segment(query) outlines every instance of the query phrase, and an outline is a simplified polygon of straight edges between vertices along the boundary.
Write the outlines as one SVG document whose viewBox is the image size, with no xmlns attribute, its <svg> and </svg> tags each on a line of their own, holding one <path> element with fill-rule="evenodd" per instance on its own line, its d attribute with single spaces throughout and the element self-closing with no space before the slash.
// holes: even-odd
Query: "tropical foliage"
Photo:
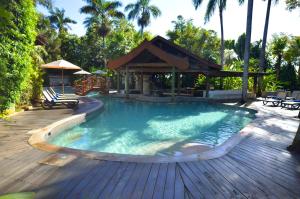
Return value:
<svg viewBox="0 0 300 199">
<path fill-rule="evenodd" d="M 37 14 L 32 0 L 15 1 L 11 0 L 0 6 L 7 11 L 10 23 L 2 22 L 7 24 L 1 28 L 0 45 L 0 94 L 0 112 L 2 112 L 16 103 L 24 103 L 31 99 L 33 88 L 33 77 L 36 73 L 36 69 L 33 65 L 33 60 L 31 55 L 34 50 L 34 43 L 36 36 L 36 32 Z"/>
<path fill-rule="evenodd" d="M 148 26 L 151 22 L 151 16 L 155 18 L 159 17 L 161 14 L 161 10 L 160 12 L 159 8 L 154 5 L 150 5 L 150 0 L 137 0 L 137 2 L 133 4 L 129 4 L 125 7 L 125 11 L 129 11 L 128 15 L 128 19 L 130 20 L 134 20 L 137 19 L 137 23 L 141 28 L 141 32 L 143 35 L 144 29 L 144 28 Z"/>
<path fill-rule="evenodd" d="M 222 68 L 224 67 L 224 35 L 223 16 L 223 12 L 226 8 L 227 2 L 227 0 L 209 0 L 208 3 L 204 19 L 205 19 L 205 23 L 209 21 L 214 12 L 216 8 L 218 8 L 220 21 L 221 39 L 220 52 L 220 56 L 221 54 L 220 60 Z M 197 8 L 202 4 L 203 0 L 193 0 L 193 2 L 195 9 L 199 9 Z"/>
<path fill-rule="evenodd" d="M 68 25 L 71 24 L 69 23 L 76 24 L 76 21 L 75 21 L 70 18 L 65 16 L 65 11 L 64 9 L 54 8 L 54 10 L 50 10 L 50 14 L 49 18 L 50 22 L 54 28 L 58 30 L 60 34 L 67 31 L 67 29 L 71 29 L 72 28 Z"/>
<path fill-rule="evenodd" d="M 89 14 L 90 16 L 85 19 L 84 23 L 88 28 L 93 29 L 94 29 L 94 33 L 102 37 L 102 46 L 103 44 L 102 51 L 106 51 L 105 41 L 105 37 L 110 33 L 112 24 L 114 19 L 120 19 L 124 17 L 123 13 L 117 10 L 118 8 L 122 6 L 121 2 L 117 1 L 95 0 L 86 0 L 87 3 L 88 4 L 80 9 L 81 13 Z M 105 53 L 102 53 L 102 65 L 105 66 L 106 64 L 106 57 Z"/>
<path fill-rule="evenodd" d="M 192 20 L 185 20 L 182 16 L 178 16 L 177 21 L 173 21 L 174 26 L 173 30 L 168 30 L 167 35 L 170 39 L 172 41 L 177 44 L 206 59 L 216 63 L 220 60 L 220 41 L 218 37 L 216 32 L 212 30 L 208 30 L 198 27 L 194 25 Z"/>
</svg>

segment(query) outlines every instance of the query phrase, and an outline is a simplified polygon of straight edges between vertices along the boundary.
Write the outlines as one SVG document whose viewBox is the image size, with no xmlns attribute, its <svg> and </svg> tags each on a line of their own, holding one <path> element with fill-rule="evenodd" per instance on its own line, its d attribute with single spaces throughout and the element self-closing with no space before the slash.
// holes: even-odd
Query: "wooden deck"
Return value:
<svg viewBox="0 0 300 199">
<path fill-rule="evenodd" d="M 297 115 L 297 111 L 285 117 L 280 109 L 274 108 L 266 108 L 266 120 L 258 124 L 254 135 L 246 139 L 232 150 L 229 154 L 220 158 L 211 160 L 191 162 L 162 164 L 114 162 L 77 158 L 70 163 L 62 167 L 46 165 L 38 163 L 52 154 L 32 148 L 26 143 L 29 136 L 26 132 L 32 129 L 39 128 L 65 117 L 74 114 L 71 110 L 61 109 L 47 111 L 41 110 L 20 113 L 12 117 L 11 121 L 0 121 L 0 194 L 23 191 L 33 191 L 37 193 L 37 198 L 114 198 L 197 198 L 292 198 L 300 198 L 300 156 L 290 154 L 285 148 L 290 144 L 299 123 L 292 115 Z M 276 109 L 277 112 L 281 112 L 281 116 L 268 114 L 269 110 Z M 94 104 L 85 103 L 78 111 L 85 109 Z"/>
</svg>

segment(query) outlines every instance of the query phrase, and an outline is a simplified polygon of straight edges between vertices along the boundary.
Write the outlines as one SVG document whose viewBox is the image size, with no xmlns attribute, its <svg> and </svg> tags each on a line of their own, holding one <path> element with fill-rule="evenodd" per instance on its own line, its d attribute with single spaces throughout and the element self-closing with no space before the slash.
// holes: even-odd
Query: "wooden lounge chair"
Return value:
<svg viewBox="0 0 300 199">
<path fill-rule="evenodd" d="M 78 96 L 73 94 L 68 95 L 64 95 L 56 94 L 57 93 L 53 94 L 54 93 L 49 90 L 51 89 L 45 89 L 45 91 L 49 94 L 51 98 L 60 99 L 62 100 L 63 99 L 78 100 Z"/>
<path fill-rule="evenodd" d="M 43 90 L 43 94 L 45 98 L 42 102 L 42 107 L 46 109 L 49 108 L 51 109 L 54 105 L 64 105 L 69 108 L 76 108 L 79 102 L 79 100 L 77 99 L 57 99 L 50 96 L 49 93 L 45 90 Z"/>
<path fill-rule="evenodd" d="M 70 93 L 66 94 L 62 94 L 55 92 L 55 90 L 51 87 L 50 86 L 47 90 L 53 95 L 57 97 L 67 97 L 74 98 L 78 98 L 78 95 L 74 94 L 68 94 Z"/>
<path fill-rule="evenodd" d="M 293 95 L 293 96 L 292 100 L 287 100 L 282 102 L 281 105 L 282 108 L 295 109 L 299 109 L 300 105 L 300 93 L 297 93 L 297 95 Z M 290 97 L 289 99 L 291 99 Z"/>
<path fill-rule="evenodd" d="M 285 101 L 281 102 L 281 106 L 282 108 L 295 109 L 299 109 L 300 105 L 300 100 L 288 100 L 290 101 Z"/>
<path fill-rule="evenodd" d="M 287 97 L 286 96 L 286 100 L 296 100 L 300 100 L 300 99 L 298 99 L 298 95 L 300 95 L 300 91 L 293 91 L 291 96 Z"/>
<path fill-rule="evenodd" d="M 285 100 L 287 93 L 285 92 L 277 92 L 279 93 L 275 96 L 269 96 L 264 100 L 263 101 L 263 105 L 268 105 L 266 104 L 270 103 L 274 106 L 278 106 L 282 104 L 280 103 Z"/>
</svg>

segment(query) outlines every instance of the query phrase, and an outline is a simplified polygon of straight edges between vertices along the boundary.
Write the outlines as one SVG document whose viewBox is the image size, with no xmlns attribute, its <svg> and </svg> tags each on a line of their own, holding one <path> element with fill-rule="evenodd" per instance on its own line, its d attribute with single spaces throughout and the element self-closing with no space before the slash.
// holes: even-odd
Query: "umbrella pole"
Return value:
<svg viewBox="0 0 300 199">
<path fill-rule="evenodd" d="M 64 77 L 63 68 L 62 71 L 62 93 L 64 96 Z"/>
</svg>

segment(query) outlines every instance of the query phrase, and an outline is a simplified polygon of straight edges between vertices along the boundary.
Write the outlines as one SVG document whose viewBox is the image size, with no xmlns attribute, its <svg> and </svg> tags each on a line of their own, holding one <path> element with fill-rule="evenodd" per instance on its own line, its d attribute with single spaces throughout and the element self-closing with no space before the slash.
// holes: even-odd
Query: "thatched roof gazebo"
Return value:
<svg viewBox="0 0 300 199">
<path fill-rule="evenodd" d="M 221 65 L 210 62 L 169 41 L 160 36 L 158 36 L 150 41 L 145 40 L 137 47 L 127 54 L 114 60 L 110 60 L 108 63 L 109 68 L 118 72 L 125 73 L 125 92 L 128 96 L 129 92 L 128 77 L 129 73 L 139 74 L 140 89 L 142 94 L 149 94 L 149 74 L 158 73 L 172 73 L 172 87 L 171 91 L 174 98 L 175 94 L 175 76 L 176 72 L 178 78 L 182 74 L 189 73 L 202 74 L 206 76 L 206 95 L 208 95 L 209 89 L 209 77 L 242 77 L 242 72 L 221 71 Z M 257 73 L 249 73 L 249 77 L 254 77 L 256 80 L 258 75 L 264 75 Z"/>
</svg>

